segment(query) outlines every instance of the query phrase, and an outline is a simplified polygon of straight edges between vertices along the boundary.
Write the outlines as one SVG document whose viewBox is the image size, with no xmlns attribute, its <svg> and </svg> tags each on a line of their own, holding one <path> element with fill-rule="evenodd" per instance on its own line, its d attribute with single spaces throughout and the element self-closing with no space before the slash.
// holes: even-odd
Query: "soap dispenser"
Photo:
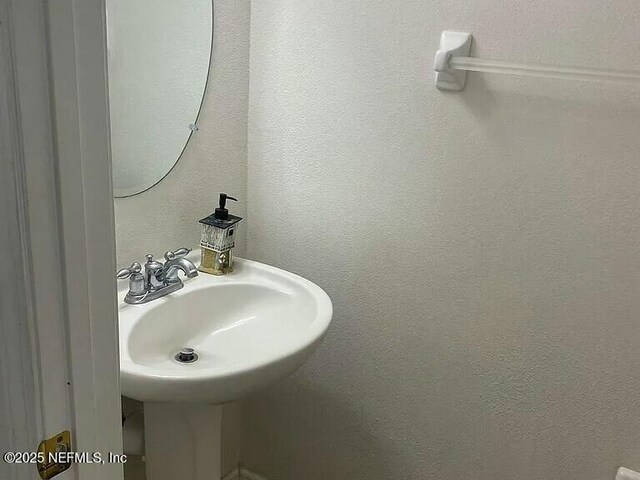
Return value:
<svg viewBox="0 0 640 480">
<path fill-rule="evenodd" d="M 237 201 L 237 199 L 229 196 L 222 192 L 219 197 L 219 204 L 214 213 L 200 220 L 202 227 L 201 239 L 200 243 L 201 249 L 201 263 L 199 269 L 200 271 L 216 275 L 223 275 L 233 271 L 233 249 L 235 245 L 236 230 L 238 225 L 243 218 L 229 214 L 226 204 L 227 200 Z"/>
</svg>

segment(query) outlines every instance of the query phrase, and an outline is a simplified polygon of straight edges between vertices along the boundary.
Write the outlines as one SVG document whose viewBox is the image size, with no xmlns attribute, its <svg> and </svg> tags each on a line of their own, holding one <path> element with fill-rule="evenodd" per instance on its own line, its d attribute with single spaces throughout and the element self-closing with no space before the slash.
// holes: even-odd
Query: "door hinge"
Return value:
<svg viewBox="0 0 640 480">
<path fill-rule="evenodd" d="M 68 429 L 54 436 L 41 442 L 38 447 L 38 460 L 37 467 L 40 477 L 44 480 L 50 479 L 67 470 L 72 466 L 69 460 L 69 454 L 71 451 L 71 434 Z"/>
</svg>

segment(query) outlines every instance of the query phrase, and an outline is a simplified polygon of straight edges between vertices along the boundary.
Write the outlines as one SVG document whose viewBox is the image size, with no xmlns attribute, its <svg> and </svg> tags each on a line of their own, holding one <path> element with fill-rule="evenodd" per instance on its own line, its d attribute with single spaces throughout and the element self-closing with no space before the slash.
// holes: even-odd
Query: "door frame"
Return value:
<svg viewBox="0 0 640 480">
<path fill-rule="evenodd" d="M 7 217 L 18 229 L 4 253 L 15 257 L 16 272 L 4 271 L 1 283 L 3 305 L 0 332 L 0 374 L 6 393 L 0 400 L 13 408 L 0 408 L 0 425 L 10 430 L 8 450 L 35 451 L 38 441 L 68 429 L 72 430 L 74 450 L 81 452 L 122 453 L 122 441 L 115 269 L 115 237 L 111 170 L 106 57 L 105 6 L 103 0 L 0 0 L 0 32 L 3 41 L 0 56 L 0 85 L 3 91 L 0 106 L 7 112 L 0 124 L 4 173 L 0 178 L 0 187 L 13 194 L 7 198 Z M 57 478 L 92 480 L 122 480 L 122 464 L 78 464 Z M 35 466 L 15 466 L 8 479 L 34 478 Z"/>
</svg>

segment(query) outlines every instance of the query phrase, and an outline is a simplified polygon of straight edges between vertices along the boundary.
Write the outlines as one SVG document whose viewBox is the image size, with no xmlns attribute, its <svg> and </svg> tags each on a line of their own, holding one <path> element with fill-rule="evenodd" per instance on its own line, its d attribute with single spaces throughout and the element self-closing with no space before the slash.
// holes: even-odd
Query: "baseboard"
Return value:
<svg viewBox="0 0 640 480">
<path fill-rule="evenodd" d="M 243 480 L 268 480 L 268 479 L 249 470 L 243 467 L 240 467 L 240 476 L 239 478 Z"/>
<path fill-rule="evenodd" d="M 243 467 L 239 467 L 227 475 L 221 480 L 269 480 L 264 477 L 255 473 L 254 473 L 247 469 Z"/>
<path fill-rule="evenodd" d="M 240 478 L 239 474 L 238 469 L 234 469 L 234 470 L 222 478 L 222 480 L 239 480 Z"/>
</svg>

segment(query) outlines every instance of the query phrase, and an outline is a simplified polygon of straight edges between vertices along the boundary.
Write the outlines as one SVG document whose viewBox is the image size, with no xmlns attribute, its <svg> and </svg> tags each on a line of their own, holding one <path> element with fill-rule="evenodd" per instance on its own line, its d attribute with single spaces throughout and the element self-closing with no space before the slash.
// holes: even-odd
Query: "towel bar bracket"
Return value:
<svg viewBox="0 0 640 480">
<path fill-rule="evenodd" d="M 464 89 L 466 83 L 467 73 L 465 70 L 455 70 L 449 67 L 449 62 L 452 57 L 457 56 L 469 57 L 473 37 L 470 33 L 449 31 L 444 31 L 441 36 L 440 45 L 435 57 L 434 68 L 436 72 L 435 84 L 437 88 L 441 90 L 460 91 Z"/>
</svg>

